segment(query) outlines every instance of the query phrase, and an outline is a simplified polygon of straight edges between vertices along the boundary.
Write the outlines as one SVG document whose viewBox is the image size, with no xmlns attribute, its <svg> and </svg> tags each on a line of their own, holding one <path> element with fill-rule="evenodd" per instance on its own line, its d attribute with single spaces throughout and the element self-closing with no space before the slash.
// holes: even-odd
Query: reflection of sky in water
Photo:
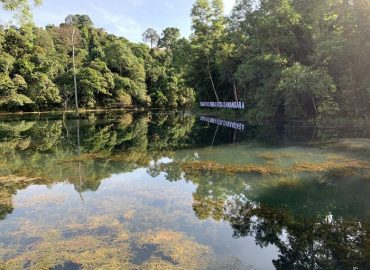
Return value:
<svg viewBox="0 0 370 270">
<path fill-rule="evenodd" d="M 263 249 L 257 248 L 253 237 L 235 239 L 231 238 L 232 232 L 229 224 L 225 222 L 216 222 L 210 219 L 200 222 L 193 213 L 192 204 L 192 194 L 196 188 L 193 184 L 182 181 L 171 183 L 166 181 L 163 174 L 155 178 L 151 178 L 144 169 L 138 169 L 131 173 L 113 175 L 110 179 L 103 180 L 97 192 L 85 192 L 79 195 L 70 184 L 56 184 L 48 187 L 44 186 L 31 186 L 24 190 L 18 192 L 14 199 L 15 211 L 0 223 L 0 237 L 5 238 L 7 234 L 11 234 L 20 229 L 17 225 L 25 221 L 41 227 L 45 230 L 51 230 L 55 228 L 62 230 L 67 225 L 74 222 L 83 223 L 93 216 L 106 215 L 115 216 L 128 226 L 131 231 L 140 231 L 165 229 L 183 232 L 200 243 L 211 247 L 217 256 L 231 256 L 240 258 L 245 264 L 258 266 L 258 269 L 273 269 L 272 260 L 277 257 L 277 251 L 271 246 Z M 129 220 L 123 219 L 124 212 L 134 211 L 134 217 Z M 105 221 L 109 224 L 109 220 Z"/>
<path fill-rule="evenodd" d="M 312 134 L 320 134 L 321 130 L 309 131 L 306 141 L 297 143 L 269 143 L 270 137 L 275 135 L 260 127 L 250 127 L 242 134 L 237 134 L 232 130 L 219 128 L 215 135 L 215 127 L 193 122 L 193 117 L 155 116 L 150 120 L 145 117 L 120 117 L 118 122 L 89 119 L 77 124 L 75 120 L 67 121 L 65 126 L 59 121 L 8 124 L 0 123 L 0 151 L 4 154 L 0 161 L 0 194 L 5 200 L 0 202 L 0 258 L 6 261 L 20 261 L 26 269 L 42 254 L 56 265 L 76 266 L 81 261 L 81 253 L 93 260 L 91 269 L 98 267 L 101 262 L 113 261 L 110 269 L 116 269 L 114 260 L 128 260 L 122 262 L 126 269 L 173 269 L 203 269 L 203 263 L 213 265 L 215 260 L 219 267 L 212 267 L 206 270 L 225 269 L 229 258 L 239 258 L 246 265 L 252 265 L 259 269 L 287 269 L 296 263 L 303 269 L 313 260 L 319 265 L 338 265 L 347 269 L 366 269 L 366 254 L 370 254 L 368 235 L 370 208 L 369 153 L 370 143 L 368 139 L 336 139 L 327 144 L 312 142 Z M 244 165 L 266 169 L 270 174 L 231 171 L 247 169 Z M 7 182 L 8 175 L 27 176 L 14 181 Z M 12 200 L 8 207 L 1 208 L 8 197 Z M 77 134 L 81 134 L 80 147 L 76 148 Z M 50 268 L 41 264 L 33 269 Z M 260 142 L 255 139 L 259 133 L 263 135 Z M 133 261 L 142 265 L 132 267 Z M 64 131 L 66 125 L 69 129 L 69 135 Z M 207 247 L 212 249 L 213 258 Z M 32 181 L 29 176 L 37 176 Z"/>
</svg>

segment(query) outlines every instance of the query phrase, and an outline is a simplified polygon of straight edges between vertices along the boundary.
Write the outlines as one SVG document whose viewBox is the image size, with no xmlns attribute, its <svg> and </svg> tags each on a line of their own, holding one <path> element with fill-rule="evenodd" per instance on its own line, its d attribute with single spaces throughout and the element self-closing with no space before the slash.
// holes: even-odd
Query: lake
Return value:
<svg viewBox="0 0 370 270">
<path fill-rule="evenodd" d="M 105 113 L 83 114 L 78 118 L 72 115 L 33 115 L 1 116 L 0 121 L 0 269 L 165 269 L 267 269 L 370 269 L 370 125 L 354 123 L 344 125 L 339 121 L 328 124 L 297 123 L 271 124 L 253 124 L 240 121 L 229 121 L 213 116 L 198 116 L 187 113 Z"/>
</svg>

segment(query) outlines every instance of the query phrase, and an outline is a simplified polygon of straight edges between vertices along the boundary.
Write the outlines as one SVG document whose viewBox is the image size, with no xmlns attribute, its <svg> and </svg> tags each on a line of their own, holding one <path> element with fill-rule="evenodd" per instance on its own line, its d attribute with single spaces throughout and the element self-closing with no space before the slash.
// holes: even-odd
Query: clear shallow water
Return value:
<svg viewBox="0 0 370 270">
<path fill-rule="evenodd" d="M 271 127 L 245 124 L 244 132 L 199 121 L 196 116 L 167 114 L 87 114 L 77 120 L 70 116 L 51 116 L 7 118 L 0 119 L 0 268 L 13 269 L 369 269 L 370 253 L 370 128 L 314 126 L 290 125 Z"/>
</svg>

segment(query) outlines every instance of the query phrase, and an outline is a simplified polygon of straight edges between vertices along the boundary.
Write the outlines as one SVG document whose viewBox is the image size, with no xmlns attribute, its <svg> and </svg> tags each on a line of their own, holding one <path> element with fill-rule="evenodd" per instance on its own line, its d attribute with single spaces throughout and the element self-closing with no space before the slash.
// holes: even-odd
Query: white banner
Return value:
<svg viewBox="0 0 370 270">
<path fill-rule="evenodd" d="M 242 123 L 231 121 L 218 119 L 209 117 L 201 116 L 200 119 L 201 121 L 210 123 L 225 127 L 234 129 L 244 131 L 245 129 L 245 125 Z"/>
<path fill-rule="evenodd" d="M 243 102 L 200 102 L 200 107 L 207 108 L 219 108 L 236 109 L 245 109 L 245 103 Z"/>
</svg>

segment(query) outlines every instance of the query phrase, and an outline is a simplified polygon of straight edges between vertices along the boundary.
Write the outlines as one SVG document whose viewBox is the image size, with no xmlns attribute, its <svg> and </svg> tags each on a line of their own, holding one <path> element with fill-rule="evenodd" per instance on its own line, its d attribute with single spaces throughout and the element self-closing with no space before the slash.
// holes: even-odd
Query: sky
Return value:
<svg viewBox="0 0 370 270">
<path fill-rule="evenodd" d="M 58 25 L 63 22 L 66 16 L 70 14 L 88 14 L 96 27 L 103 28 L 109 32 L 119 36 L 123 36 L 134 42 L 142 42 L 141 34 L 149 27 L 153 28 L 160 32 L 167 27 L 176 27 L 180 29 L 183 36 L 188 37 L 191 31 L 190 26 L 191 25 L 190 14 L 192 6 L 195 0 L 43 0 L 43 5 L 33 9 L 34 19 L 36 25 L 41 26 L 52 24 Z M 0 24 L 5 24 L 10 22 L 12 17 L 10 13 L 0 10 Z M 229 14 L 236 0 L 224 0 L 226 14 Z"/>
</svg>

